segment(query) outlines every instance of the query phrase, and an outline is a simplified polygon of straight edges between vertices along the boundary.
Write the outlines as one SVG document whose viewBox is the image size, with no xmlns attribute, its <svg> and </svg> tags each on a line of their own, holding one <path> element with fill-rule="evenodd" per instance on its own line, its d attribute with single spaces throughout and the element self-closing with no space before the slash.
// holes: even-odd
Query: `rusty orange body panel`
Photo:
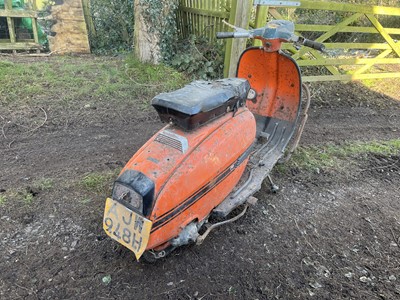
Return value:
<svg viewBox="0 0 400 300">
<path fill-rule="evenodd" d="M 262 48 L 248 48 L 242 55 L 240 59 L 237 73 L 237 77 L 247 79 L 252 87 L 257 93 L 256 99 L 247 101 L 247 107 L 255 114 L 293 122 L 297 118 L 299 103 L 301 98 L 301 82 L 299 69 L 293 59 L 279 52 L 267 52 Z"/>
<path fill-rule="evenodd" d="M 258 191 L 276 163 L 283 157 L 286 148 L 295 134 L 295 143 L 300 138 L 306 117 L 306 107 L 301 125 L 296 125 L 300 119 L 302 85 L 299 67 L 291 57 L 280 51 L 282 42 L 292 42 L 322 49 L 321 44 L 298 37 L 294 34 L 294 23 L 275 19 L 259 29 L 217 33 L 219 38 L 242 38 L 247 37 L 261 40 L 263 46 L 250 48 L 244 51 L 239 60 L 236 77 L 217 80 L 211 82 L 195 81 L 181 89 L 156 96 L 152 102 L 162 121 L 169 124 L 159 131 L 137 151 L 122 170 L 114 184 L 112 197 L 106 200 L 103 227 L 108 235 L 135 253 L 137 260 L 142 256 L 151 261 L 165 256 L 177 247 L 194 242 L 200 244 L 212 229 L 227 222 L 220 222 L 212 225 L 204 232 L 200 234 L 209 217 L 226 218 L 236 209 L 245 203 Z M 247 206 L 243 212 L 228 221 L 234 221 L 246 212 Z"/>
<path fill-rule="evenodd" d="M 153 226 L 148 244 L 146 249 L 153 249 L 176 237 L 185 226 L 194 220 L 201 221 L 209 215 L 210 211 L 224 200 L 239 180 L 247 164 L 248 154 L 244 155 L 254 142 L 256 133 L 256 126 L 253 114 L 246 108 L 241 108 L 235 113 L 229 113 L 209 123 L 194 131 L 186 132 L 175 126 L 168 125 L 157 133 L 134 155 L 121 172 L 131 169 L 141 172 L 155 183 L 155 199 L 151 214 L 147 217 L 153 222 Z M 168 134 L 182 138 L 183 144 L 187 143 L 187 149 L 177 149 L 161 141 L 157 137 L 161 134 Z"/>
</svg>

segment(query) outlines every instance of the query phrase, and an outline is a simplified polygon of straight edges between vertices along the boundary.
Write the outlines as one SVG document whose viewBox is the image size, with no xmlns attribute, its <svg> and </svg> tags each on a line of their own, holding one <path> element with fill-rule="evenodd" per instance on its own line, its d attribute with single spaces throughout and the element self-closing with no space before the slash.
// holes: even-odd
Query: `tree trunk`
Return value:
<svg viewBox="0 0 400 300">
<path fill-rule="evenodd" d="M 156 64 L 161 63 L 163 56 L 161 44 L 165 40 L 163 35 L 167 32 L 175 31 L 177 28 L 171 28 L 171 16 L 175 17 L 175 12 L 173 11 L 177 6 L 178 0 L 135 0 L 134 12 L 135 16 L 134 33 L 134 47 L 135 53 L 138 59 L 143 62 L 148 62 Z M 173 42 L 168 40 L 165 42 Z"/>
</svg>

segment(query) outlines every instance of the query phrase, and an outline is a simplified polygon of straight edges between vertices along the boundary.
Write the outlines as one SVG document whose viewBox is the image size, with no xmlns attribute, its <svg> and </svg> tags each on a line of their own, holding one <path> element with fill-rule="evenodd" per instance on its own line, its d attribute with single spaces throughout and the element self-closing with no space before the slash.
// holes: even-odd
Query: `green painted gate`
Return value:
<svg viewBox="0 0 400 300">
<path fill-rule="evenodd" d="M 320 53 L 315 50 L 305 47 L 299 50 L 289 44 L 284 45 L 284 49 L 291 52 L 301 67 L 317 67 L 325 69 L 327 74 L 318 76 L 304 76 L 303 80 L 307 82 L 341 80 L 345 81 L 361 79 L 400 77 L 400 72 L 394 71 L 381 71 L 379 67 L 383 65 L 396 65 L 400 67 L 400 18 L 400 7 L 391 7 L 360 5 L 327 1 L 312 1 L 308 0 L 290 1 L 272 1 L 220 0 L 216 1 L 208 0 L 182 0 L 179 15 L 180 32 L 190 32 L 197 35 L 202 35 L 206 32 L 210 38 L 215 35 L 215 31 L 227 29 L 221 25 L 222 19 L 232 22 L 248 18 L 251 14 L 256 17 L 249 25 L 259 27 L 269 20 L 274 19 L 293 19 L 305 12 L 311 14 L 320 12 L 337 14 L 338 21 L 334 24 L 318 24 L 310 22 L 296 24 L 296 34 L 301 35 L 308 35 L 312 33 L 316 41 L 323 42 L 327 49 L 327 53 Z M 232 55 L 240 52 L 235 44 L 227 42 L 226 52 L 225 70 L 232 70 Z M 337 42 L 334 38 L 344 34 L 351 34 L 354 39 L 350 42 Z M 390 17 L 397 26 L 391 27 L 385 27 L 382 21 Z M 263 3 L 263 5 L 257 5 L 253 11 L 246 9 L 246 4 L 256 4 Z M 345 53 L 358 51 L 362 53 L 355 57 L 351 57 Z M 367 41 L 358 40 L 359 36 Z M 228 72 L 232 77 L 232 71 Z"/>
</svg>

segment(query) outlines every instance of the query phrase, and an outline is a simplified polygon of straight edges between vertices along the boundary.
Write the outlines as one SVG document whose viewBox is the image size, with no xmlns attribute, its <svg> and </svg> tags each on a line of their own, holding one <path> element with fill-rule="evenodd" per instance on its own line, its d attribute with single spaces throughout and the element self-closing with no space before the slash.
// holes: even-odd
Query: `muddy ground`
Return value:
<svg viewBox="0 0 400 300">
<path fill-rule="evenodd" d="M 0 195 L 7 195 L 7 201 L 0 206 L 0 299 L 370 299 L 400 299 L 400 155 L 389 156 L 369 155 L 365 157 L 350 157 L 348 167 L 315 171 L 292 167 L 284 172 L 274 172 L 274 178 L 282 190 L 273 195 L 266 184 L 257 195 L 259 201 L 242 219 L 212 233 L 201 246 L 189 246 L 178 249 L 167 258 L 152 265 L 136 262 L 133 254 L 107 237 L 102 230 L 102 214 L 105 197 L 109 195 L 110 178 L 105 189 L 90 189 L 81 183 L 83 177 L 94 172 L 107 174 L 116 172 L 149 137 L 162 126 L 154 112 L 133 109 L 122 116 L 110 99 L 111 106 L 103 107 L 83 107 L 53 113 L 52 107 L 33 108 L 24 115 L 37 120 L 35 128 L 19 126 L 14 122 L 4 122 L 0 143 Z M 387 140 L 400 137 L 400 106 L 398 100 L 371 91 L 359 84 L 330 83 L 312 88 L 314 99 L 301 145 L 341 144 L 354 141 Z M 51 186 L 34 184 L 46 178 L 52 181 Z M 4 109 L 0 114 L 7 120 Z"/>
</svg>

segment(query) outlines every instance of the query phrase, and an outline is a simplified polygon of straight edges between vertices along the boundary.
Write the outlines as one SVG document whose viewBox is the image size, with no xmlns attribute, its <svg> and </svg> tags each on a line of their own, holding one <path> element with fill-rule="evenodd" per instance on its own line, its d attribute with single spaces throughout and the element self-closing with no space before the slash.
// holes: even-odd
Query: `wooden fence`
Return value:
<svg viewBox="0 0 400 300">
<path fill-rule="evenodd" d="M 315 81 L 350 80 L 380 78 L 400 77 L 400 72 L 388 72 L 384 71 L 376 72 L 377 68 L 372 68 L 381 65 L 400 64 L 400 43 L 394 39 L 393 35 L 400 39 L 400 28 L 385 28 L 379 20 L 384 16 L 390 16 L 400 24 L 400 7 L 389 7 L 358 5 L 325 1 L 311 1 L 307 0 L 291 1 L 278 1 L 254 0 L 255 4 L 263 4 L 257 6 L 254 21 L 249 23 L 253 26 L 262 27 L 269 19 L 286 19 L 290 16 L 296 19 L 296 15 L 305 11 L 316 12 L 321 11 L 337 14 L 340 21 L 334 24 L 325 25 L 305 23 L 296 25 L 296 33 L 300 35 L 317 34 L 316 41 L 323 42 L 326 46 L 327 52 L 323 54 L 307 47 L 298 50 L 290 44 L 284 45 L 284 49 L 291 52 L 301 67 L 321 67 L 326 69 L 330 75 L 310 76 L 304 76 L 303 80 L 308 82 Z M 206 4 L 214 2 L 205 0 L 200 1 L 182 0 L 180 12 L 182 32 L 188 32 L 202 35 L 202 32 L 206 31 L 205 20 L 213 16 L 207 12 L 215 10 Z M 237 0 L 224 1 L 230 4 L 225 6 L 226 10 L 219 15 L 219 19 L 214 19 L 215 25 L 215 30 L 209 32 L 212 37 L 215 31 L 221 30 L 216 23 L 222 19 L 226 19 L 231 23 L 241 27 L 239 20 L 248 20 L 251 11 L 244 9 L 243 3 L 248 3 L 253 1 Z M 227 43 L 225 65 L 226 74 L 232 76 L 236 63 L 232 56 L 237 56 L 240 51 L 233 43 Z M 352 33 L 353 37 L 371 35 L 368 39 L 375 42 L 335 42 L 334 36 Z M 360 53 L 358 57 L 349 57 L 346 53 L 359 49 Z M 190 13 L 194 16 L 187 18 L 186 13 Z M 202 6 L 193 7 L 195 3 Z M 343 54 L 338 58 L 337 53 Z M 287 9 L 289 13 L 283 13 Z"/>
<path fill-rule="evenodd" d="M 180 0 L 180 8 L 178 14 L 178 29 L 180 34 L 183 38 L 187 37 L 191 34 L 198 36 L 206 37 L 210 41 L 214 40 L 217 31 L 229 31 L 230 29 L 222 23 L 223 20 L 240 27 L 248 27 L 252 1 L 240 0 Z M 225 77 L 232 76 L 236 73 L 236 67 L 240 54 L 246 45 L 246 40 L 234 40 L 230 39 L 226 41 L 224 75 Z"/>
<path fill-rule="evenodd" d="M 232 7 L 232 0 L 217 0 L 213 1 L 205 0 L 196 1 L 192 0 L 180 0 L 180 8 L 178 12 L 178 29 L 181 37 L 186 38 L 190 35 L 194 35 L 204 37 L 206 37 L 210 42 L 215 39 L 216 32 L 228 30 L 227 28 L 222 22 L 222 20 L 229 20 Z"/>
<path fill-rule="evenodd" d="M 0 50 L 12 50 L 14 53 L 17 50 L 36 50 L 38 53 L 42 47 L 39 43 L 39 38 L 37 24 L 37 16 L 36 0 L 25 0 L 25 5 L 23 9 L 20 8 L 16 9 L 12 4 L 12 0 L 4 0 L 4 9 L 0 9 L 0 21 L 6 19 L 7 29 L 4 33 L 4 38 L 0 38 Z M 20 33 L 18 30 L 17 25 L 21 20 L 21 18 L 26 18 L 31 19 L 32 28 L 32 32 L 26 32 Z"/>
</svg>

